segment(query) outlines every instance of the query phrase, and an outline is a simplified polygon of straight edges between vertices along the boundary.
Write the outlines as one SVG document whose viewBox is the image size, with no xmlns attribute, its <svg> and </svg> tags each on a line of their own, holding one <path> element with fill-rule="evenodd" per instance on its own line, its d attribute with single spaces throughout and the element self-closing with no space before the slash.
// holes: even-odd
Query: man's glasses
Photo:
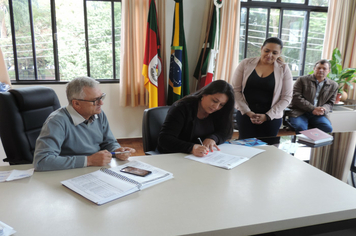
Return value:
<svg viewBox="0 0 356 236">
<path fill-rule="evenodd" d="M 101 97 L 99 97 L 92 101 L 88 100 L 80 99 L 72 99 L 75 100 L 88 102 L 92 102 L 94 106 L 95 105 L 99 105 L 101 100 L 102 101 L 105 99 L 106 95 L 104 92 Z"/>
</svg>

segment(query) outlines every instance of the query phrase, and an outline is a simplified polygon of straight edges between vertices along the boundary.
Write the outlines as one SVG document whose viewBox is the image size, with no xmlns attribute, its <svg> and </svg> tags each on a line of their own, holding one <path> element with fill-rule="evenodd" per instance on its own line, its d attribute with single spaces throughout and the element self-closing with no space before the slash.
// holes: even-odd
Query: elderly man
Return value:
<svg viewBox="0 0 356 236">
<path fill-rule="evenodd" d="M 80 77 L 73 80 L 67 84 L 66 93 L 69 104 L 55 111 L 48 117 L 43 126 L 40 135 L 37 140 L 34 156 L 34 166 L 37 171 L 44 171 L 75 168 L 90 166 L 103 166 L 109 164 L 113 156 L 121 160 L 127 160 L 131 153 L 135 153 L 134 149 L 126 147 L 121 147 L 111 132 L 107 118 L 101 109 L 105 95 L 99 88 L 99 83 L 93 79 L 88 77 Z"/>
<path fill-rule="evenodd" d="M 311 75 L 303 76 L 298 78 L 294 85 L 292 101 L 290 105 L 291 110 L 289 114 L 289 120 L 294 129 L 298 133 L 309 128 L 318 128 L 325 132 L 332 132 L 332 125 L 326 115 L 332 110 L 335 101 L 338 88 L 338 84 L 334 81 L 331 80 L 326 77 L 330 70 L 331 66 L 329 60 L 319 60 L 314 67 L 314 73 Z"/>
</svg>

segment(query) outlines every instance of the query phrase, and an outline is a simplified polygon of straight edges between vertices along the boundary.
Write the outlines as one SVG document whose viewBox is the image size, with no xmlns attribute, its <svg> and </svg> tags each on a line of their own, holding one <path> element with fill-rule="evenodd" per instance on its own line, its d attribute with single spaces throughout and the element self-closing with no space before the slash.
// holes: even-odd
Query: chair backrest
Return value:
<svg viewBox="0 0 356 236">
<path fill-rule="evenodd" d="M 34 86 L 8 90 L 8 92 L 0 93 L 0 136 L 7 158 L 3 160 L 12 164 L 27 164 L 32 163 L 36 140 L 40 133 L 43 124 L 49 115 L 51 113 L 59 108 L 60 104 L 57 96 L 53 89 L 41 86 Z"/>
<path fill-rule="evenodd" d="M 233 127 L 235 130 L 239 130 L 238 124 L 237 115 L 238 110 L 235 108 L 234 107 L 233 118 Z"/>
<path fill-rule="evenodd" d="M 351 170 L 351 178 L 352 186 L 356 188 L 356 147 L 355 149 L 353 159 L 351 165 L 350 172 Z"/>
<path fill-rule="evenodd" d="M 289 116 L 291 111 L 291 109 L 287 107 L 287 108 L 284 109 L 282 120 L 282 124 L 284 129 L 291 131 L 295 131 L 295 130 L 289 120 Z"/>
<path fill-rule="evenodd" d="M 143 148 L 145 153 L 147 154 L 151 154 L 155 152 L 157 146 L 158 136 L 165 119 L 170 106 L 163 106 L 161 107 L 157 107 L 153 108 L 145 109 L 143 115 L 142 128 Z"/>
</svg>

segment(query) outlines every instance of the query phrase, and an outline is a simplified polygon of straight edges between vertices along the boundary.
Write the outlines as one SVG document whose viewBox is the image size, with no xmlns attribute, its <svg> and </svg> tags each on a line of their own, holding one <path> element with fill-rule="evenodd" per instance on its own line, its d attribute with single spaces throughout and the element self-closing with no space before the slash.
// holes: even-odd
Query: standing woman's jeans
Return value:
<svg viewBox="0 0 356 236">
<path fill-rule="evenodd" d="M 255 124 L 252 123 L 249 116 L 245 115 L 242 115 L 240 111 L 237 111 L 236 118 L 238 124 L 239 130 L 239 139 L 253 138 L 253 137 L 257 138 L 262 137 L 273 137 L 277 136 L 278 133 L 282 123 L 282 118 L 270 120 L 271 121 L 266 121 L 259 125 Z"/>
</svg>

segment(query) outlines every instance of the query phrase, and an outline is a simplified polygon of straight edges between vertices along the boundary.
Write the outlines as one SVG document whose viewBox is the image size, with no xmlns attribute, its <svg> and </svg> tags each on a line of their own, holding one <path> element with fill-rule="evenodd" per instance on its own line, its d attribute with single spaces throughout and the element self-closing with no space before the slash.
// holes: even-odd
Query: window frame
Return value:
<svg viewBox="0 0 356 236">
<path fill-rule="evenodd" d="M 283 19 L 284 11 L 288 10 L 299 11 L 306 11 L 307 17 L 306 15 L 307 21 L 305 27 L 304 43 L 301 45 L 301 49 L 303 50 L 301 75 L 297 76 L 293 76 L 294 80 L 303 75 L 304 75 L 305 64 L 305 60 L 307 51 L 307 43 L 309 30 L 310 14 L 312 12 L 328 12 L 328 7 L 320 6 L 316 6 L 308 5 L 309 0 L 304 0 L 304 4 L 298 3 L 286 3 L 280 2 L 283 0 L 276 0 L 276 2 L 268 2 L 247 0 L 246 2 L 241 1 L 240 10 L 241 14 L 242 9 L 246 7 L 246 21 L 245 36 L 244 45 L 243 58 L 245 59 L 247 54 L 248 40 L 249 18 L 249 13 L 251 8 L 258 8 L 267 9 L 267 13 L 268 13 L 266 21 L 267 21 L 266 30 L 266 40 L 269 33 L 269 27 L 270 15 L 271 9 L 278 9 L 280 12 L 279 22 L 278 37 L 281 38 L 282 34 Z"/>
<path fill-rule="evenodd" d="M 53 48 L 54 70 L 55 80 L 39 80 L 38 73 L 37 59 L 35 40 L 34 25 L 32 7 L 32 0 L 28 0 L 28 8 L 32 48 L 32 57 L 34 69 L 34 75 L 35 79 L 29 80 L 20 80 L 19 72 L 18 53 L 17 51 L 16 36 L 14 18 L 13 0 L 8 0 L 9 8 L 9 13 L 11 32 L 12 43 L 14 60 L 14 64 L 15 80 L 11 80 L 11 84 L 65 84 L 69 82 L 65 80 L 60 80 L 59 61 L 58 53 L 56 16 L 55 5 L 56 0 L 50 0 L 50 5 L 52 34 Z M 120 81 L 119 75 L 116 75 L 116 67 L 115 44 L 115 24 L 114 3 L 121 3 L 121 0 L 83 0 L 84 20 L 84 24 L 83 28 L 85 31 L 85 44 L 87 72 L 87 76 L 91 77 L 90 76 L 90 57 L 89 46 L 88 21 L 87 2 L 111 2 L 111 12 L 112 16 L 111 18 L 112 36 L 111 40 L 112 46 L 113 68 L 113 79 L 96 79 L 102 83 L 119 83 Z"/>
</svg>

